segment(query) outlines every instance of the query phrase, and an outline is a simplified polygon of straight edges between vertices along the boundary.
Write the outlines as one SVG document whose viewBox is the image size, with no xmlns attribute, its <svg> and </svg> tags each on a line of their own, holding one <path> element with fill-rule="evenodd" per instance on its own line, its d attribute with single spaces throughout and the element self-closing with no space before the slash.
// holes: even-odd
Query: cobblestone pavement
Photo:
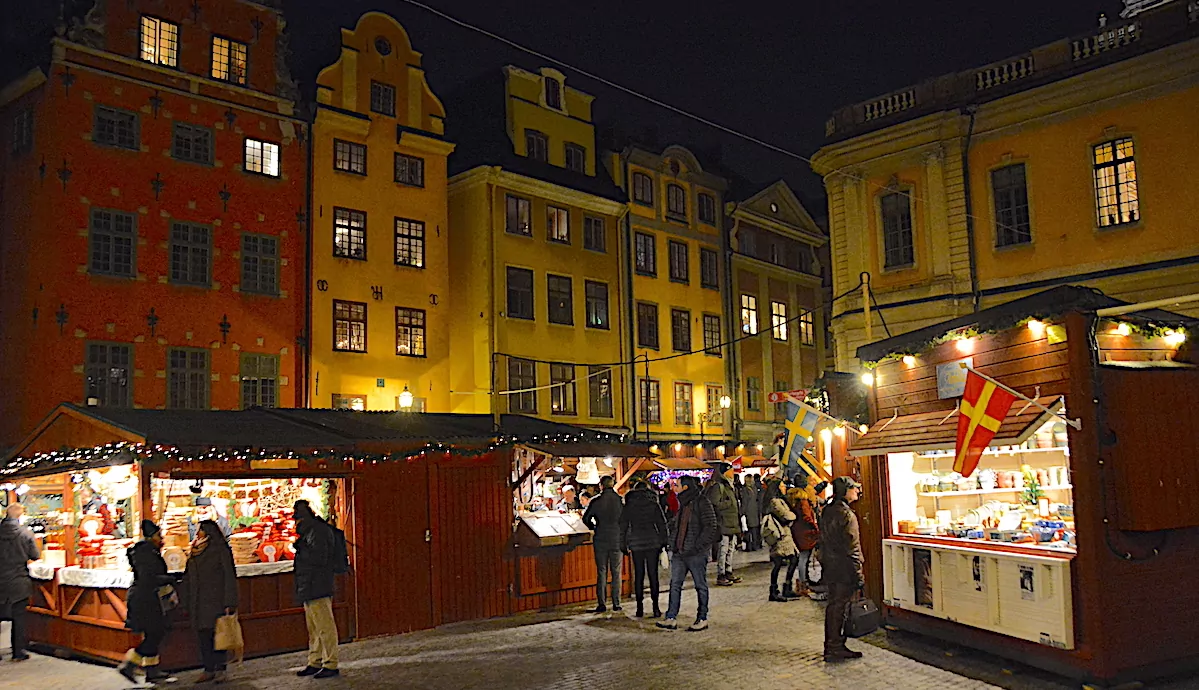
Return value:
<svg viewBox="0 0 1199 690">
<path fill-rule="evenodd" d="M 456 624 L 406 635 L 362 641 L 341 647 L 342 678 L 333 680 L 298 679 L 292 674 L 304 664 L 302 653 L 252 660 L 232 669 L 227 687 L 233 690 L 295 690 L 300 687 L 437 689 L 498 688 L 580 689 L 633 688 L 640 690 L 743 688 L 818 688 L 879 689 L 990 688 L 995 686 L 927 665 L 875 645 L 851 641 L 866 657 L 833 665 L 822 662 L 822 607 L 808 600 L 785 603 L 767 602 L 768 567 L 759 563 L 741 569 L 746 581 L 731 588 L 712 588 L 711 628 L 701 633 L 656 630 L 651 619 L 632 619 L 633 606 L 627 604 L 623 614 L 589 615 L 579 606 L 474 623 Z M 31 688 L 39 690 L 111 690 L 130 687 L 110 668 L 34 655 L 34 659 L 20 664 L 0 663 L 0 688 Z M 684 590 L 682 623 L 689 623 L 696 607 L 694 591 Z M 198 671 L 180 672 L 177 687 L 190 687 Z M 1050 683 L 1024 686 L 1056 689 L 1070 686 Z"/>
</svg>

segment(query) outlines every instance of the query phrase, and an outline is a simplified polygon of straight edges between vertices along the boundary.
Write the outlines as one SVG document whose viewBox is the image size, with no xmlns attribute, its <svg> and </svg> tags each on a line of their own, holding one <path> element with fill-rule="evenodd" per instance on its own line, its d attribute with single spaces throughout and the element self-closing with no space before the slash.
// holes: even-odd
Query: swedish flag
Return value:
<svg viewBox="0 0 1199 690">
<path fill-rule="evenodd" d="M 818 410 L 805 404 L 789 400 L 786 404 L 785 442 L 780 457 L 780 465 L 787 477 L 792 479 L 800 470 L 811 476 L 818 476 L 827 481 L 831 479 L 820 463 L 805 450 L 806 445 L 813 436 L 823 416 Z"/>
</svg>

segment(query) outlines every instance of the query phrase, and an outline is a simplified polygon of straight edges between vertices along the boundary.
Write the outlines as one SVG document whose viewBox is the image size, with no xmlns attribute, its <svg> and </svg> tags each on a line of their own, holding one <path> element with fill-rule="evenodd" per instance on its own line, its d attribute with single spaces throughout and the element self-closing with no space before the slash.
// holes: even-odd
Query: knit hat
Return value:
<svg viewBox="0 0 1199 690">
<path fill-rule="evenodd" d="M 146 519 L 141 521 L 140 526 L 142 535 L 144 539 L 150 539 L 161 531 L 157 524 L 150 520 Z"/>
<path fill-rule="evenodd" d="M 834 495 L 838 497 L 845 497 L 850 489 L 856 488 L 860 489 L 862 485 L 852 478 L 844 475 L 836 478 L 832 483 Z"/>
</svg>

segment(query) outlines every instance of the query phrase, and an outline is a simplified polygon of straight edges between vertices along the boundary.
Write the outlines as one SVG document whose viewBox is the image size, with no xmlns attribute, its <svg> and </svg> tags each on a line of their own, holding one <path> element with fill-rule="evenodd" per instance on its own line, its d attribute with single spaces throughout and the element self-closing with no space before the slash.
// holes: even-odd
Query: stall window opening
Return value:
<svg viewBox="0 0 1199 690">
<path fill-rule="evenodd" d="M 132 403 L 132 392 L 130 383 L 132 376 L 132 346 L 118 343 L 89 343 L 86 345 L 85 402 L 90 406 L 94 400 L 98 407 L 129 407 Z"/>
<path fill-rule="evenodd" d="M 576 395 L 575 366 L 563 364 L 550 364 L 550 381 L 553 386 L 551 390 L 551 412 L 556 415 L 576 415 Z"/>
<path fill-rule="evenodd" d="M 275 355 L 248 353 L 242 353 L 240 365 L 242 408 L 259 407 L 273 408 L 278 406 L 278 383 L 279 357 Z"/>
<path fill-rule="evenodd" d="M 508 407 L 511 413 L 526 413 L 535 414 L 537 410 L 537 391 L 532 389 L 536 388 L 536 363 L 532 361 L 518 358 L 509 358 L 508 363 L 508 390 L 518 392 L 509 392 L 507 396 L 509 403 Z"/>
<path fill-rule="evenodd" d="M 171 348 L 168 353 L 168 385 L 169 391 L 168 402 L 171 409 L 203 410 L 209 408 L 209 354 L 207 350 L 187 348 Z"/>
<path fill-rule="evenodd" d="M 589 384 L 589 400 L 590 416 L 600 418 L 610 418 L 614 417 L 613 408 L 613 401 L 611 379 L 611 368 L 592 366 L 588 368 Z"/>
</svg>

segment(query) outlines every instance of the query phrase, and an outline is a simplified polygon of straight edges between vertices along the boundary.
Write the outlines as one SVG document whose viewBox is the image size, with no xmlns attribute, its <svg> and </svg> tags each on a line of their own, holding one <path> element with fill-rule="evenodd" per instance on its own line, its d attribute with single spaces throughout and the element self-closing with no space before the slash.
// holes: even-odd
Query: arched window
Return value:
<svg viewBox="0 0 1199 690">
<path fill-rule="evenodd" d="M 551 78 L 545 78 L 545 94 L 547 106 L 558 110 L 562 110 L 562 84 L 555 79 Z"/>
<path fill-rule="evenodd" d="M 687 216 L 686 193 L 682 186 L 675 184 L 670 184 L 667 188 L 667 216 L 675 218 L 685 220 Z"/>
</svg>

